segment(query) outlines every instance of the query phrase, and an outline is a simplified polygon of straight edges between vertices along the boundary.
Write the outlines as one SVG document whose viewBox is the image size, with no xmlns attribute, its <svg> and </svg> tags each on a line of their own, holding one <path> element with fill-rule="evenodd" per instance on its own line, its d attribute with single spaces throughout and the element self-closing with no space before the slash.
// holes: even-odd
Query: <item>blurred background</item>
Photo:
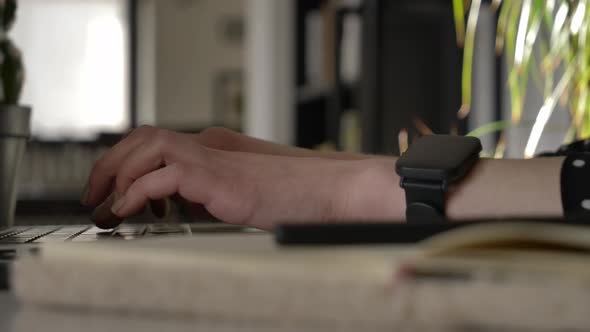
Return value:
<svg viewBox="0 0 590 332">
<path fill-rule="evenodd" d="M 502 123 L 512 118 L 511 99 L 506 67 L 511 64 L 506 56 L 495 52 L 498 15 L 497 1 L 479 1 L 471 86 L 472 99 L 469 115 L 457 116 L 462 104 L 463 47 L 458 40 L 452 0 L 91 0 L 20 0 L 16 23 L 11 33 L 13 40 L 22 50 L 27 74 L 21 103 L 33 107 L 33 134 L 20 171 L 19 210 L 31 209 L 33 202 L 78 199 L 93 161 L 132 127 L 147 124 L 178 130 L 196 132 L 211 126 L 222 126 L 276 142 L 311 148 L 398 154 L 418 135 L 430 132 L 464 134 L 491 123 Z M 487 154 L 494 156 L 499 142 L 503 144 L 502 156 L 521 158 L 535 120 L 546 97 L 531 85 L 525 86 L 527 102 L 520 122 L 484 133 L 481 137 Z M 535 151 L 555 150 L 562 142 L 570 126 L 569 113 L 558 109 L 552 114 Z M 468 5 L 462 12 L 466 20 L 470 17 Z"/>
</svg>

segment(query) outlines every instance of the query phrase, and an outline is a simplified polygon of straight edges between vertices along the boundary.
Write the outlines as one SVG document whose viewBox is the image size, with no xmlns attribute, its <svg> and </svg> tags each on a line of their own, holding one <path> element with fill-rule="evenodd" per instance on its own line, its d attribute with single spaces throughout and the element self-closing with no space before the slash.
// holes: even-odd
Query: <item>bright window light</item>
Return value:
<svg viewBox="0 0 590 332">
<path fill-rule="evenodd" d="M 65 138 L 88 139 L 103 131 L 122 131 L 129 127 L 128 96 L 128 46 L 126 0 L 87 0 L 83 1 L 69 0 L 20 0 L 16 23 L 11 33 L 14 42 L 22 50 L 26 67 L 26 79 L 21 103 L 33 106 L 32 128 L 34 136 L 45 138 Z"/>
</svg>

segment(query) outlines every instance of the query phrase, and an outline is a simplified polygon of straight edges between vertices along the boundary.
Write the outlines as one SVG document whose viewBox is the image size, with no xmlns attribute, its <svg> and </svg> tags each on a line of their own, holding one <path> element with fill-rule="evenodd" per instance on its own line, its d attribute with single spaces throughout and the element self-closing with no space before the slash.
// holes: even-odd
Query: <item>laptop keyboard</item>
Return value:
<svg viewBox="0 0 590 332">
<path fill-rule="evenodd" d="M 169 235 L 191 235 L 195 233 L 228 232 L 258 232 L 255 229 L 241 226 L 217 223 L 184 224 L 160 223 L 153 224 L 124 224 L 112 229 L 104 230 L 95 226 L 87 225 L 49 226 L 24 226 L 14 227 L 4 231 L 0 232 L 0 246 L 4 244 L 22 244 L 60 242 L 90 242 L 107 239 L 130 240 L 145 237 L 149 237 Z"/>
</svg>

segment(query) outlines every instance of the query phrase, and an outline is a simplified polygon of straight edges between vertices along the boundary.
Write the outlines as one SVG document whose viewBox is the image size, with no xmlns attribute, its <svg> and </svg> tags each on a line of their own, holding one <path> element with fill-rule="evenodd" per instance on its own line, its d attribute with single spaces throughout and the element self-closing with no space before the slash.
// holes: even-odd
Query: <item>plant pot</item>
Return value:
<svg viewBox="0 0 590 332">
<path fill-rule="evenodd" d="M 12 226 L 14 223 L 14 217 L 17 195 L 17 175 L 27 142 L 30 136 L 30 123 L 31 107 L 12 105 L 0 105 L 0 229 Z"/>
</svg>

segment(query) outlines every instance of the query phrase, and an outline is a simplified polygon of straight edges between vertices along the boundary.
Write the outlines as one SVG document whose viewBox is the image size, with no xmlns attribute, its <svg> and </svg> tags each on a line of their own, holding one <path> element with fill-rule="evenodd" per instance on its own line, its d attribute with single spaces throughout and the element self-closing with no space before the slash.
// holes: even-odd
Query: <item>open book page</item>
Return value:
<svg viewBox="0 0 590 332">
<path fill-rule="evenodd" d="M 418 259 L 414 259 L 414 264 L 424 266 L 433 266 L 462 269 L 483 268 L 498 270 L 505 270 L 524 271 L 534 273 L 556 273 L 568 275 L 577 278 L 583 278 L 590 277 L 590 264 L 586 264 L 590 256 L 590 227 L 583 226 L 552 223 L 501 222 L 501 223 L 480 224 L 443 233 L 424 241 L 420 245 L 421 252 Z"/>
<path fill-rule="evenodd" d="M 421 247 L 425 250 L 427 255 L 436 255 L 451 252 L 456 252 L 467 249 L 486 248 L 518 248 L 590 251 L 590 227 L 582 227 L 578 225 L 538 222 L 514 222 L 504 221 L 502 222 L 480 223 L 475 225 L 458 229 L 435 236 L 422 242 Z"/>
<path fill-rule="evenodd" d="M 411 319 L 415 324 L 454 327 L 465 326 L 506 329 L 583 330 L 590 324 L 590 229 L 586 226 L 574 226 L 562 224 L 520 223 L 494 223 L 476 225 L 435 236 L 421 244 L 421 254 L 413 257 L 404 266 L 405 275 L 398 285 L 397 304 L 401 312 L 413 313 Z"/>
</svg>

